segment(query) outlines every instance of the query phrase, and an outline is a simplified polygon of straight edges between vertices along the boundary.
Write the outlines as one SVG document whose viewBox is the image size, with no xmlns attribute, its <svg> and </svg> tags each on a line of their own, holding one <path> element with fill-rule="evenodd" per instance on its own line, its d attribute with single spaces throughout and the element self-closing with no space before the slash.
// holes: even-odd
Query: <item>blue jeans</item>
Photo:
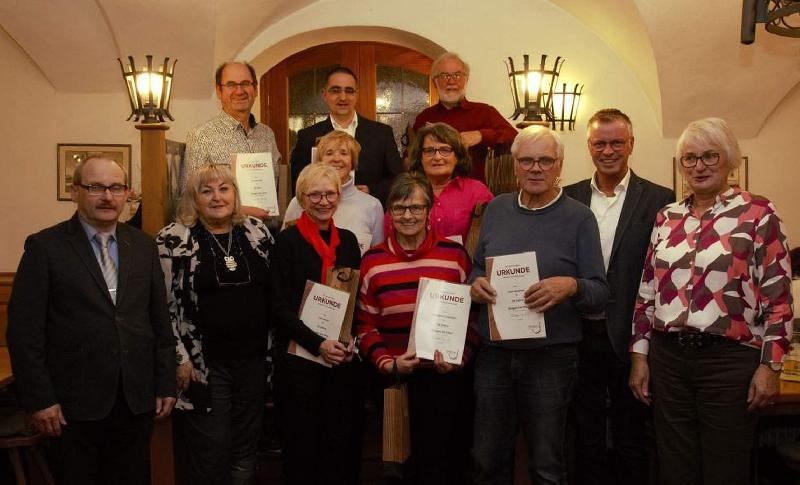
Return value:
<svg viewBox="0 0 800 485">
<path fill-rule="evenodd" d="M 474 457 L 476 469 L 475 484 L 512 484 L 515 446 L 518 430 L 522 430 L 527 445 L 529 477 L 533 484 L 566 484 L 566 470 L 564 454 L 565 431 L 567 412 L 577 374 L 578 357 L 576 344 L 558 344 L 531 350 L 512 350 L 486 345 L 480 347 L 475 366 L 475 381 L 476 403 L 474 434 Z"/>
</svg>

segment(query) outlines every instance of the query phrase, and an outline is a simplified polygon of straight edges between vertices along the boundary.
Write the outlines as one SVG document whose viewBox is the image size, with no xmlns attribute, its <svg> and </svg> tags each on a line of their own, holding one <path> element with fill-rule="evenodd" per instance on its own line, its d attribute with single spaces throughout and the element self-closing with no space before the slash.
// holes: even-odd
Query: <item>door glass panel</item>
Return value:
<svg viewBox="0 0 800 485">
<path fill-rule="evenodd" d="M 289 76 L 288 83 L 289 102 L 288 123 L 289 147 L 293 147 L 297 139 L 297 133 L 300 129 L 305 128 L 325 119 L 328 115 L 327 107 L 321 98 L 321 91 L 324 86 L 324 78 L 326 73 L 335 67 L 334 65 L 317 67 Z"/>
<path fill-rule="evenodd" d="M 429 106 L 430 93 L 429 88 L 429 76 L 397 66 L 377 65 L 376 70 L 377 83 L 376 90 L 376 106 L 377 120 L 392 126 L 398 148 L 402 152 L 405 147 L 404 139 L 407 127 L 413 120 L 417 114 Z"/>
</svg>

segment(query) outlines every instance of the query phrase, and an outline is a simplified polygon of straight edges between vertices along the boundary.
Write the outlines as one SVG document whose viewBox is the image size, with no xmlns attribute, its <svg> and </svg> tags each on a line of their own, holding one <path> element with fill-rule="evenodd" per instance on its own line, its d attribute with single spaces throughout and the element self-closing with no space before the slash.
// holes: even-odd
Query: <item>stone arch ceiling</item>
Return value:
<svg viewBox="0 0 800 485">
<path fill-rule="evenodd" d="M 774 109 L 800 81 L 800 40 L 777 37 L 758 27 L 756 43 L 747 47 L 738 43 L 741 2 L 729 0 L 618 0 L 599 2 L 595 0 L 548 0 L 581 21 L 611 47 L 640 82 L 667 137 L 676 136 L 689 121 L 704 116 L 720 116 L 731 122 L 740 137 L 755 137 Z M 0 27 L 17 43 L 58 93 L 119 92 L 124 90 L 115 58 L 133 54 L 138 59 L 149 52 L 158 58 L 168 55 L 177 59 L 181 82 L 175 85 L 176 98 L 209 98 L 213 88 L 210 74 L 217 63 L 237 56 L 252 39 L 278 21 L 319 0 L 0 0 Z"/>
</svg>

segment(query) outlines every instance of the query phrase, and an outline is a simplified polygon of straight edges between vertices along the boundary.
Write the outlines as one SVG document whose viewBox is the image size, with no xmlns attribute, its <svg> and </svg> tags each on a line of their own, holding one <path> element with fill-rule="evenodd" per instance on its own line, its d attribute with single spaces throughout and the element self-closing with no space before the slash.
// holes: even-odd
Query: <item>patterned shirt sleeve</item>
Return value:
<svg viewBox="0 0 800 485">
<path fill-rule="evenodd" d="M 644 262 L 643 273 L 635 306 L 633 316 L 632 338 L 630 351 L 635 353 L 648 354 L 650 337 L 652 329 L 655 307 L 656 282 L 654 261 L 655 255 L 654 249 L 657 243 L 659 227 L 667 221 L 663 211 L 657 214 Z"/>
</svg>

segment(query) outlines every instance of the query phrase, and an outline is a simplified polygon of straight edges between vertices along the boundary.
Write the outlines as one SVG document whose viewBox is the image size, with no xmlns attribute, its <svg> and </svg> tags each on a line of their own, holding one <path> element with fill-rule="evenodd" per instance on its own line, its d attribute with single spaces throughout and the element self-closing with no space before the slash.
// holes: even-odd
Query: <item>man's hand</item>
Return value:
<svg viewBox="0 0 800 485">
<path fill-rule="evenodd" d="M 467 148 L 471 147 L 478 144 L 482 141 L 482 136 L 479 130 L 472 131 L 466 131 L 460 133 L 462 139 Z"/>
<path fill-rule="evenodd" d="M 631 368 L 629 380 L 629 386 L 636 399 L 649 406 L 651 403 L 651 397 L 649 389 L 649 378 L 650 376 L 648 359 L 647 355 L 639 353 L 630 353 L 631 364 Z"/>
<path fill-rule="evenodd" d="M 252 206 L 241 206 L 241 212 L 245 215 L 252 216 L 261 220 L 266 221 L 270 216 L 270 212 L 261 208 Z"/>
<path fill-rule="evenodd" d="M 355 186 L 358 190 L 364 193 L 368 194 L 370 193 L 369 188 L 367 185 L 364 185 L 360 184 Z"/>
<path fill-rule="evenodd" d="M 774 404 L 773 398 L 778 394 L 779 388 L 779 376 L 780 372 L 774 371 L 766 365 L 763 364 L 758 366 L 752 377 L 749 388 L 747 402 L 749 411 L 754 411 Z"/>
<path fill-rule="evenodd" d="M 61 426 L 66 426 L 67 423 L 62 413 L 60 404 L 54 404 L 54 405 L 32 413 L 31 420 L 36 429 L 47 436 L 54 437 L 60 436 L 61 432 Z"/>
<path fill-rule="evenodd" d="M 185 391 L 189 388 L 190 382 L 198 382 L 198 378 L 190 360 L 177 366 L 176 371 L 177 386 L 179 391 Z"/>
<path fill-rule="evenodd" d="M 489 282 L 488 278 L 482 276 L 475 279 L 470 289 L 470 296 L 473 302 L 481 304 L 489 303 L 493 304 L 496 303 L 496 292 Z"/>
<path fill-rule="evenodd" d="M 572 277 L 557 276 L 544 279 L 530 286 L 526 291 L 524 295 L 525 299 L 525 303 L 528 307 L 538 312 L 543 312 L 553 307 L 576 293 L 578 288 L 576 279 Z"/>
<path fill-rule="evenodd" d="M 158 420 L 168 417 L 176 402 L 176 397 L 156 397 L 156 414 L 154 419 Z"/>
<path fill-rule="evenodd" d="M 334 366 L 341 364 L 347 360 L 348 349 L 340 342 L 336 340 L 329 340 L 331 339 L 323 341 L 318 350 L 320 354 L 326 362 Z M 352 352 L 350 355 L 350 359 L 352 359 Z"/>
</svg>

